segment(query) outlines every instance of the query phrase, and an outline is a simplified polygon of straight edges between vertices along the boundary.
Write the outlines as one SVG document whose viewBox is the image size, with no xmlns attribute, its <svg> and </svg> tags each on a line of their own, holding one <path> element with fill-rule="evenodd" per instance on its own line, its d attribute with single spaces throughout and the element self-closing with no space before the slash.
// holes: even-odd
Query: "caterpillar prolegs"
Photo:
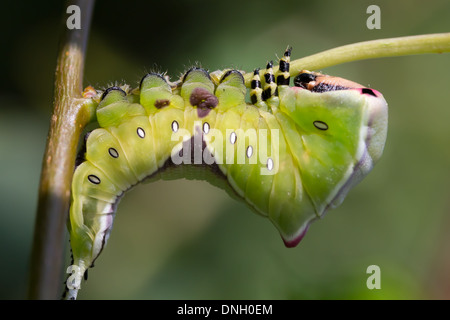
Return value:
<svg viewBox="0 0 450 320">
<path fill-rule="evenodd" d="M 254 71 L 249 92 L 251 103 L 246 102 L 247 89 L 242 72 L 234 69 L 210 73 L 200 68 L 192 68 L 173 84 L 162 74 L 150 73 L 143 77 L 138 88 L 132 90 L 127 87 L 112 87 L 91 98 L 97 105 L 96 116 L 99 127 L 88 135 L 81 165 L 77 166 L 73 177 L 70 213 L 70 239 L 74 263 L 80 276 L 91 266 L 104 247 L 111 231 L 117 203 L 124 192 L 145 179 L 165 179 L 188 178 L 203 179 L 225 190 L 233 197 L 247 203 L 253 210 L 269 219 L 279 231 L 286 246 L 295 247 L 303 237 L 311 222 L 341 203 L 349 190 L 367 174 L 382 154 L 387 132 L 387 104 L 380 92 L 347 80 L 302 70 L 295 78 L 291 87 L 289 68 L 291 49 L 287 49 L 280 61 L 278 70 L 275 75 L 270 61 L 262 77 L 258 69 Z M 76 298 L 79 285 L 70 287 L 67 298 Z"/>
</svg>

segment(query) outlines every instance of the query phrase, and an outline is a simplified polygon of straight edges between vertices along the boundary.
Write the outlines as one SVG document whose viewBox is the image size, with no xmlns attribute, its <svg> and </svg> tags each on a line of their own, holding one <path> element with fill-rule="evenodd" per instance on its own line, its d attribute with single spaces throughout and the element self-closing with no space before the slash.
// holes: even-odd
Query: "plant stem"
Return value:
<svg viewBox="0 0 450 320">
<path fill-rule="evenodd" d="M 325 51 L 306 57 L 295 60 L 290 63 L 290 72 L 291 76 L 297 75 L 302 69 L 316 70 L 348 62 L 366 59 L 430 53 L 437 53 L 450 52 L 450 33 L 442 33 L 438 34 L 433 34 L 393 38 L 368 41 L 342 46 Z M 246 86 L 249 87 L 253 73 L 248 73 L 244 75 Z M 278 66 L 273 68 L 274 73 L 278 71 Z M 264 74 L 265 70 L 261 70 L 261 74 Z"/>
<path fill-rule="evenodd" d="M 92 118 L 92 111 L 87 108 L 82 97 L 82 84 L 84 65 L 84 59 L 94 2 L 93 0 L 79 0 L 75 1 L 68 1 L 66 7 L 73 4 L 78 6 L 81 11 L 81 29 L 75 29 L 69 30 L 64 19 L 65 34 L 62 40 L 58 56 L 55 78 L 53 109 L 43 162 L 39 191 L 37 212 L 30 268 L 29 299 L 58 299 L 61 286 L 61 276 L 66 226 L 68 214 L 70 195 L 70 188 L 76 153 L 79 138 L 85 126 Z M 66 14 L 66 18 L 70 16 Z"/>
</svg>

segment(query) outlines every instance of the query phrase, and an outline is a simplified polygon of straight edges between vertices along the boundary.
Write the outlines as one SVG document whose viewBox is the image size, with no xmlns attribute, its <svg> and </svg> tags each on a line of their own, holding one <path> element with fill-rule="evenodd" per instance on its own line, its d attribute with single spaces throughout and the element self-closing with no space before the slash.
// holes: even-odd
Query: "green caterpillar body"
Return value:
<svg viewBox="0 0 450 320">
<path fill-rule="evenodd" d="M 258 69 L 254 72 L 250 92 L 251 104 L 246 102 L 247 89 L 241 72 L 235 70 L 221 71 L 209 74 L 204 69 L 192 68 L 176 83 L 170 83 L 161 75 L 152 73 L 145 76 L 137 89 L 126 92 L 121 88 L 113 87 L 106 90 L 99 101 L 96 113 L 99 128 L 92 131 L 87 138 L 84 161 L 75 169 L 72 186 L 72 202 L 70 210 L 70 237 L 74 263 L 81 275 L 91 266 L 106 244 L 111 230 L 117 204 L 124 192 L 145 179 L 204 179 L 228 191 L 234 198 L 243 200 L 258 213 L 269 218 L 279 231 L 287 247 L 297 246 L 313 220 L 322 216 L 329 209 L 339 205 L 349 190 L 367 174 L 382 154 L 387 132 L 387 103 L 379 92 L 343 79 L 305 71 L 300 73 L 294 80 L 294 86 L 290 86 L 289 64 L 290 48 L 280 60 L 280 68 L 275 77 L 270 62 L 261 82 Z M 78 286 L 69 289 L 68 298 L 76 298 Z"/>
</svg>

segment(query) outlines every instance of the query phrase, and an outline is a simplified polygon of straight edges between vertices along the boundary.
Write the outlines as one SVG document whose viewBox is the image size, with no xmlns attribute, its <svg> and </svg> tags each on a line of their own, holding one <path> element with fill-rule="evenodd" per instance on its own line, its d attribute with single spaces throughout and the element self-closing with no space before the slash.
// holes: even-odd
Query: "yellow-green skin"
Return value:
<svg viewBox="0 0 450 320">
<path fill-rule="evenodd" d="M 233 71 L 220 81 L 211 78 L 202 70 L 192 70 L 175 89 L 170 87 L 161 76 L 151 75 L 143 79 L 140 89 L 127 95 L 118 90 L 111 90 L 98 105 L 97 120 L 100 128 L 93 130 L 87 139 L 85 161 L 75 169 L 72 186 L 72 202 L 70 210 L 70 234 L 74 264 L 80 267 L 82 273 L 92 265 L 106 243 L 111 229 L 117 203 L 122 193 L 147 177 L 169 179 L 192 175 L 204 169 L 202 164 L 183 171 L 181 164 L 177 173 L 165 176 L 164 170 L 173 155 L 178 155 L 182 145 L 182 137 L 174 138 L 173 121 L 178 123 L 178 133 L 189 132 L 189 138 L 201 133 L 208 149 L 213 155 L 223 176 L 224 183 L 217 182 L 221 177 L 203 177 L 212 183 L 226 189 L 247 203 L 257 212 L 269 218 L 279 231 L 287 247 L 295 246 L 302 238 L 311 222 L 324 214 L 326 210 L 340 204 L 350 188 L 361 180 L 371 169 L 382 153 L 386 137 L 387 123 L 387 104 L 381 94 L 374 90 L 369 94 L 363 94 L 361 86 L 347 89 L 320 93 L 286 85 L 278 85 L 278 96 L 267 100 L 271 113 L 245 102 L 246 87 L 240 74 Z M 270 156 L 274 166 L 268 170 L 268 157 L 262 158 L 255 149 L 246 164 L 236 164 L 239 149 L 246 151 L 248 146 L 256 142 L 241 135 L 246 129 L 266 129 Z M 193 91 L 202 87 L 217 98 L 217 103 L 199 113 L 198 106 L 191 105 Z M 222 142 L 207 136 L 219 129 L 223 137 Z M 327 130 L 320 130 L 314 124 L 317 120 L 327 124 Z M 97 185 L 88 179 L 89 175 L 95 175 L 101 182 Z M 234 159 L 226 158 L 227 147 L 234 151 Z M 209 124 L 210 131 L 202 133 L 204 122 Z M 117 150 L 118 157 L 111 156 L 109 148 Z M 236 142 L 232 143 L 230 132 L 236 132 Z M 138 136 L 138 127 L 145 131 L 145 137 Z M 69 297 L 75 298 L 77 289 L 69 291 Z"/>
</svg>

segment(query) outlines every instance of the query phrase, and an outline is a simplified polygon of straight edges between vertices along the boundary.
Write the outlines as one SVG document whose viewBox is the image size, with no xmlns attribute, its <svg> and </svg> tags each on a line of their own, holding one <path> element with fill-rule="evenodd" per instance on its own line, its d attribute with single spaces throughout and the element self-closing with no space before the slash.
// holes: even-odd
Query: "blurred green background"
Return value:
<svg viewBox="0 0 450 320">
<path fill-rule="evenodd" d="M 342 205 L 314 224 L 298 247 L 290 249 L 285 248 L 276 230 L 269 221 L 254 214 L 244 205 L 227 197 L 226 193 L 204 182 L 183 180 L 142 185 L 129 192 L 121 201 L 110 241 L 79 293 L 82 299 L 450 299 L 450 96 L 450 54 L 442 54 L 378 59 L 344 64 L 321 71 L 346 78 L 377 89 L 383 93 L 390 106 L 388 139 L 384 156 L 368 177 L 352 191 Z M 153 70 L 167 71 L 175 79 L 190 66 L 198 61 L 209 70 L 233 67 L 250 71 L 281 55 L 288 44 L 293 46 L 293 59 L 345 44 L 372 39 L 450 31 L 450 4 L 447 0 L 395 2 L 391 1 L 181 1 L 171 2 L 109 1 L 99 0 L 96 5 L 88 48 L 84 84 L 102 88 L 116 82 L 137 85 L 144 73 Z M 59 35 L 65 6 L 61 1 L 11 1 L 2 11 L 1 27 L 3 44 L 0 53 L 0 261 L 0 299 L 25 299 L 40 171 L 51 111 L 53 80 Z M 366 9 L 372 3 L 381 7 L 381 30 L 366 29 Z M 366 268 L 374 264 L 381 268 L 381 290 L 368 290 Z"/>
</svg>

